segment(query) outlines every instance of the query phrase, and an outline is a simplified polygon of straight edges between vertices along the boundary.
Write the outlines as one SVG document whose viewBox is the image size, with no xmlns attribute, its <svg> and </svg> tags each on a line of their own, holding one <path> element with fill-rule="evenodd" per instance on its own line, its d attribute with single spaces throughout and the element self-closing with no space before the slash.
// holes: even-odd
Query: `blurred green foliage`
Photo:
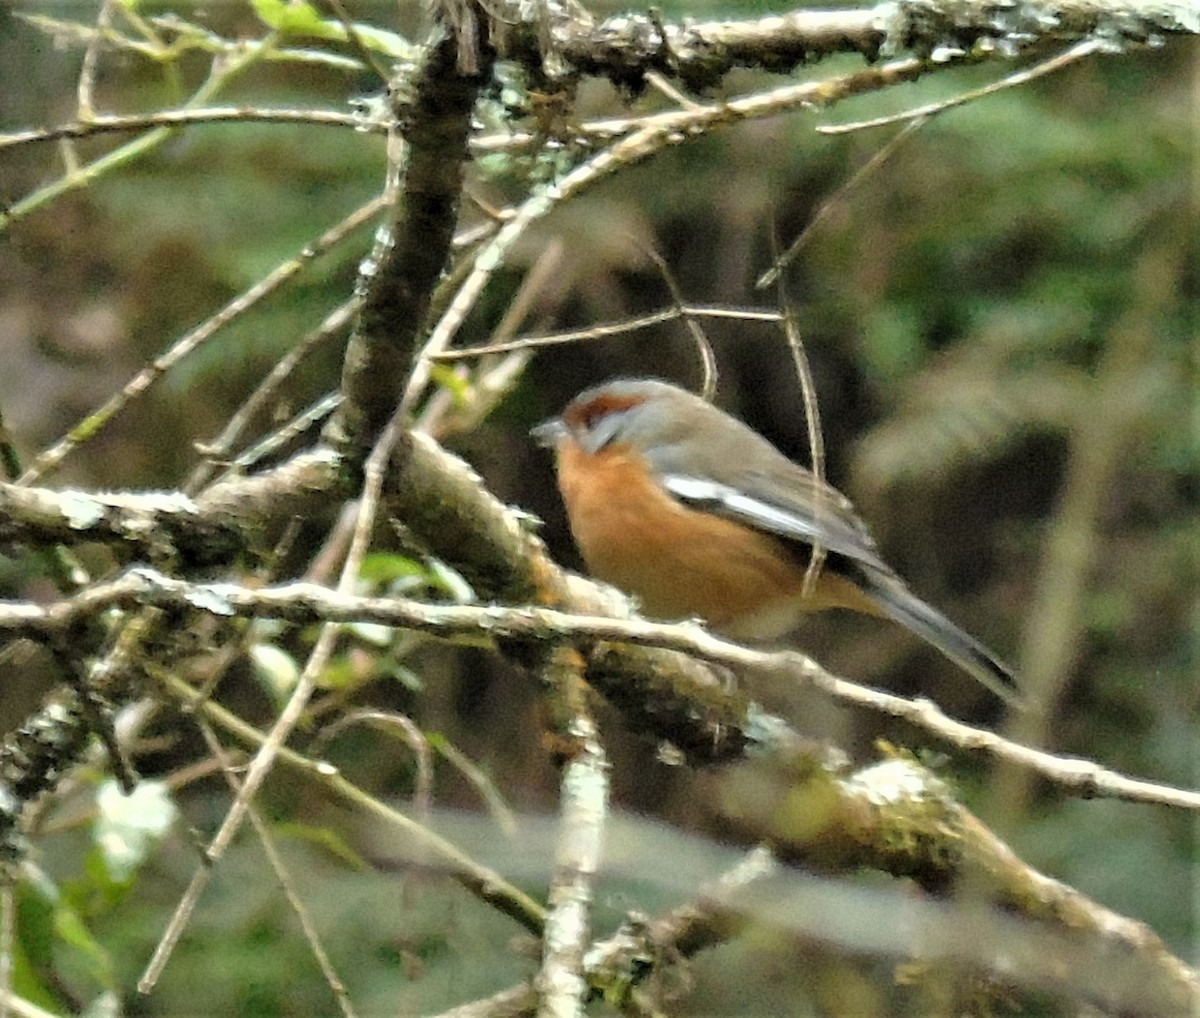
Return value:
<svg viewBox="0 0 1200 1018">
<path fill-rule="evenodd" d="M 1196 424 L 1195 44 L 1097 58 L 947 113 L 914 134 L 819 227 L 786 278 L 817 378 L 834 481 L 857 499 L 891 559 L 919 590 L 1009 657 L 1018 657 L 1073 456 L 1099 414 L 1121 413 L 1123 425 L 1088 522 L 1099 549 L 1080 598 L 1081 635 L 1044 739 L 1051 748 L 1180 785 L 1195 780 L 1197 499 L 1200 458 Z M 31 455 L 99 403 L 145 362 L 377 192 L 384 178 L 381 137 L 332 127 L 225 123 L 181 129 L 154 151 L 10 225 L 0 246 L 0 406 L 22 452 Z M 615 177 L 551 216 L 530 236 L 463 332 L 486 338 L 536 255 L 557 238 L 565 245 L 554 286 L 534 298 L 529 326 L 547 330 L 620 318 L 669 303 L 667 288 L 642 251 L 653 244 L 696 303 L 772 304 L 752 283 L 768 265 L 772 226 L 785 244 L 890 135 L 884 130 L 821 138 L 814 124 L 868 118 L 947 98 L 1005 73 L 999 64 L 947 73 L 820 112 L 800 112 L 690 141 Z M 527 976 L 531 964 L 509 950 L 512 926 L 438 881 L 409 878 L 387 893 L 334 850 L 290 836 L 287 850 L 361 1014 L 395 1010 L 396 985 L 411 985 L 413 1011 L 446 1006 Z M 363 229 L 189 359 L 69 463 L 67 479 L 104 487 L 172 485 L 274 362 L 349 294 L 370 233 Z M 552 809 L 555 778 L 537 738 L 534 689 L 481 651 L 428 645 L 380 648 L 361 632 L 342 649 L 329 688 L 400 710 L 464 747 L 508 798 L 525 809 Z M 1037 784 L 1004 831 L 1024 858 L 1113 908 L 1146 921 L 1181 952 L 1196 935 L 1190 899 L 1196 853 L 1190 819 L 1150 807 L 1071 800 Z M 208 1014 L 310 1014 L 333 1006 L 276 886 L 248 841 L 225 862 L 158 995 L 136 1003 L 137 1014 L 186 1014 L 202 999 Z M 46 885 L 22 898 L 17 989 L 45 1007 L 80 1007 L 114 985 L 127 994 L 193 864 L 181 834 L 150 860 L 130 892 L 74 912 L 87 842 L 48 838 Z M 699 373 L 687 337 L 677 324 L 628 338 L 543 353 L 512 400 L 475 433 L 454 438 L 502 497 L 544 515 L 555 553 L 575 562 L 545 462 L 528 445 L 523 429 L 583 386 L 617 373 L 653 373 L 692 383 Z M 806 456 L 799 394 L 781 338 L 762 326 L 711 324 L 725 402 L 797 458 Z M 803 638 L 834 670 L 930 694 L 958 713 L 988 719 L 993 708 L 949 668 L 879 626 L 820 618 Z M 0 132 L 71 120 L 81 48 L 19 20 L 20 6 L 0 14 Z M 249 65 L 214 102 L 341 110 L 380 87 L 368 71 L 346 69 L 353 52 L 330 27 L 324 38 L 342 62 L 271 60 Z M 705 783 L 668 767 L 609 718 L 617 804 L 708 831 L 714 821 Z M 95 90 L 100 111 L 151 110 L 180 103 L 208 72 L 196 53 L 176 64 L 103 51 Z M 413 763 L 402 743 L 358 730 L 339 741 L 335 760 L 371 788 L 393 795 L 412 789 Z M 0 151 L 0 199 L 10 206 L 63 173 L 63 152 L 54 144 Z M 271 817 L 338 829 L 350 844 L 365 839 L 361 824 L 282 776 L 263 807 Z M 299 371 L 256 428 L 260 431 L 337 384 L 341 342 L 331 342 Z M 799 716 L 865 758 L 876 736 L 917 745 L 916 732 L 823 709 Z M 363 584 L 380 591 L 414 583 L 454 597 L 453 583 L 397 555 L 370 559 Z M 228 39 L 265 36 L 251 6 L 221 4 L 178 11 Z M 665 105 L 651 93 L 632 102 L 593 82 L 580 91 L 578 116 L 628 116 Z M 208 777 L 176 793 L 190 822 L 210 833 L 225 803 L 223 785 Z M 46 668 L 2 665 L 10 726 L 50 681 Z M 36 560 L 16 557 L 0 563 L 0 594 L 21 598 L 45 590 Z M 472 182 L 476 197 L 500 205 L 520 194 L 522 163 L 514 162 Z M 271 700 L 248 667 L 230 677 L 231 703 L 261 722 Z M 994 779 L 980 761 L 955 757 L 946 769 L 984 811 Z M 416 8 L 397 26 L 392 3 L 352 4 L 355 19 L 419 39 Z M 445 807 L 478 808 L 470 782 L 439 766 L 434 799 Z M 1140 349 L 1115 401 L 1101 368 L 1114 343 Z M 667 4 L 664 15 L 710 17 L 768 11 L 758 0 L 741 8 Z M 143 766 L 169 774 L 197 751 L 186 737 Z M 119 135 L 79 143 L 74 156 L 86 161 L 125 143 Z M 615 910 L 650 906 L 636 881 L 614 893 Z M 40 4 L 39 14 L 90 19 L 77 3 Z M 755 690 L 779 709 L 799 710 L 795 693 Z M 770 87 L 781 79 L 739 72 L 736 90 Z M 298 656 L 312 634 L 267 634 Z M 284 17 L 281 4 L 254 4 L 260 15 Z M 741 946 L 719 952 L 738 971 Z M 173 6 L 136 4 L 143 18 Z M 859 66 L 841 59 L 813 73 Z"/>
</svg>

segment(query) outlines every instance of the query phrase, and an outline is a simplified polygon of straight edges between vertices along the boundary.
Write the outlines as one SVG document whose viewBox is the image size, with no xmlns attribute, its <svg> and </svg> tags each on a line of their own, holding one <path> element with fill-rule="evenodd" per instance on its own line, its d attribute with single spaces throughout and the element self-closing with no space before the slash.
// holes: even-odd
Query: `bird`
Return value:
<svg viewBox="0 0 1200 1018">
<path fill-rule="evenodd" d="M 558 415 L 531 429 L 536 443 L 554 451 L 558 486 L 575 541 L 590 574 L 636 597 L 645 616 L 665 620 L 701 617 L 715 633 L 747 644 L 776 641 L 795 630 L 807 612 L 838 608 L 893 620 L 927 642 L 1007 703 L 1021 705 L 1014 673 L 985 646 L 911 591 L 895 570 L 884 562 L 868 529 L 846 496 L 789 458 L 749 426 L 700 397 L 661 379 L 620 377 L 580 392 Z M 804 582 L 815 545 L 825 552 L 814 582 Z"/>
</svg>

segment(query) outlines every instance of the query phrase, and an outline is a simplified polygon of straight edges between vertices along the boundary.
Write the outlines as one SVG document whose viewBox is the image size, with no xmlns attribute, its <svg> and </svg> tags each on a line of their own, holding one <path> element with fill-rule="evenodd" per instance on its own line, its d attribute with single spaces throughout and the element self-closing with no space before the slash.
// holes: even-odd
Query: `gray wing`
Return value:
<svg viewBox="0 0 1200 1018">
<path fill-rule="evenodd" d="M 765 484 L 734 486 L 704 478 L 680 474 L 663 474 L 659 479 L 665 489 L 684 504 L 805 545 L 819 544 L 828 551 L 892 573 L 879 557 L 869 533 L 844 496 L 828 486 L 820 486 L 808 475 L 801 474 L 807 489 L 798 497 L 787 498 L 788 492 L 785 488 L 779 497 L 767 498 L 748 493 L 747 488 L 769 486 Z"/>
<path fill-rule="evenodd" d="M 828 551 L 887 573 L 892 572 L 880 558 L 868 530 L 844 495 L 786 456 L 746 425 L 697 400 L 701 411 L 680 428 L 680 434 L 656 434 L 653 447 L 643 452 L 651 469 L 667 491 L 684 504 L 806 546 L 818 543 Z"/>
<path fill-rule="evenodd" d="M 842 557 L 854 582 L 874 600 L 883 613 L 923 638 L 1007 702 L 1021 705 L 1012 671 L 979 642 L 909 590 L 897 574 L 879 558 L 867 530 L 846 499 L 830 487 L 825 494 L 819 511 L 809 505 L 810 490 L 784 504 L 754 497 L 737 488 L 709 480 L 682 475 L 666 475 L 659 478 L 664 487 L 682 503 L 806 545 L 818 543 L 831 553 Z M 792 481 L 817 489 L 816 479 L 803 474 Z"/>
</svg>

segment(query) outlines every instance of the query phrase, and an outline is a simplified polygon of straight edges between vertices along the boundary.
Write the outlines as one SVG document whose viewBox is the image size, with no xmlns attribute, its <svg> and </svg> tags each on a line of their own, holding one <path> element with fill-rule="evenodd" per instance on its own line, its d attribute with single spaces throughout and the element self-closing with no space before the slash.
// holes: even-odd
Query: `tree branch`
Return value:
<svg viewBox="0 0 1200 1018">
<path fill-rule="evenodd" d="M 395 115 L 407 147 L 403 181 L 390 238 L 377 244 L 372 258 L 363 264 L 360 279 L 363 301 L 345 358 L 341 386 L 344 402 L 328 434 L 356 460 L 365 456 L 395 410 L 425 321 L 437 280 L 448 262 L 463 186 L 473 107 L 480 89 L 490 76 L 492 52 L 482 39 L 463 39 L 464 21 L 487 23 L 485 10 L 467 17 L 475 0 L 465 0 L 453 30 L 429 48 L 425 63 L 411 87 L 397 83 L 392 94 Z M 468 60 L 469 71 L 459 59 L 462 47 L 477 47 L 479 66 Z"/>
<path fill-rule="evenodd" d="M 717 86 L 729 71 L 740 66 L 786 72 L 834 53 L 857 52 L 870 61 L 908 51 L 923 59 L 930 56 L 1010 57 L 1032 45 L 1100 37 L 1117 46 L 1150 42 L 1162 34 L 1196 34 L 1200 28 L 1193 6 L 1182 2 L 1145 3 L 1140 0 L 1030 0 L 1020 3 L 967 0 L 904 0 L 859 10 L 815 11 L 801 9 L 760 19 L 667 25 L 653 15 L 619 15 L 596 25 L 576 24 L 561 48 L 561 56 L 580 73 L 610 78 L 617 85 L 641 89 L 644 76 L 651 71 L 676 77 L 700 92 Z"/>
<path fill-rule="evenodd" d="M 1088 798 L 1101 797 L 1200 810 L 1200 793 L 1121 775 L 1090 760 L 1060 756 L 1037 750 L 949 718 L 927 699 L 914 701 L 834 677 L 805 655 L 792 651 L 768 652 L 754 650 L 714 637 L 696 623 L 662 624 L 637 619 L 574 614 L 548 608 L 429 604 L 406 599 L 351 596 L 309 582 L 254 589 L 231 583 L 191 584 L 149 569 L 134 568 L 115 580 L 95 585 L 70 598 L 48 605 L 0 602 L 0 630 L 42 640 L 69 630 L 81 621 L 109 608 L 151 607 L 176 611 L 200 610 L 220 617 L 275 618 L 302 625 L 318 622 L 372 623 L 447 637 L 485 632 L 502 642 L 605 643 L 590 653 L 588 679 L 621 706 L 630 695 L 624 691 L 630 683 L 644 696 L 649 679 L 630 676 L 635 647 L 677 652 L 733 668 L 749 669 L 813 686 L 840 702 L 896 716 L 961 749 L 984 752 L 1037 773 L 1061 787 Z M 755 713 L 757 709 L 729 689 L 706 686 L 701 697 L 685 686 L 663 689 L 653 701 L 659 720 L 653 731 L 660 738 L 669 738 L 673 725 L 671 696 L 684 697 L 690 711 L 704 710 L 724 700 L 746 727 L 744 735 L 763 748 L 786 750 L 796 740 L 777 719 Z M 719 715 L 709 717 L 710 724 L 720 727 Z"/>
<path fill-rule="evenodd" d="M 550 736 L 562 761 L 561 804 L 555 853 L 555 866 L 550 885 L 541 965 L 536 982 L 541 1000 L 538 1013 L 545 1018 L 575 1018 L 582 1015 L 587 993 L 583 958 L 590 941 L 592 906 L 608 809 L 609 786 L 607 757 L 588 703 L 590 693 L 583 679 L 584 660 L 574 649 L 550 643 L 543 672 L 553 721 Z"/>
</svg>

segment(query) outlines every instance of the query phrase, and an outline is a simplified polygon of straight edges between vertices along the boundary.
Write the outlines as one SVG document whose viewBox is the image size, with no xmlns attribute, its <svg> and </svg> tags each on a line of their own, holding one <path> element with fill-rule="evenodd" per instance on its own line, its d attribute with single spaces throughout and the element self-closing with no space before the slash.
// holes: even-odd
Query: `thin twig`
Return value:
<svg viewBox="0 0 1200 1018">
<path fill-rule="evenodd" d="M 470 785 L 477 791 L 484 806 L 507 837 L 512 838 L 518 833 L 517 823 L 512 810 L 499 793 L 494 782 L 482 768 L 443 736 L 439 736 L 433 743 L 435 750 L 460 772 Z"/>
<path fill-rule="evenodd" d="M 229 419 L 219 435 L 209 442 L 197 444 L 197 451 L 206 458 L 190 476 L 184 488 L 185 493 L 196 494 L 209 479 L 217 464 L 229 456 L 233 447 L 253 418 L 299 365 L 313 352 L 349 325 L 360 303 L 359 298 L 352 297 L 331 312 L 318 327 L 307 334 L 278 361 L 259 385 Z"/>
<path fill-rule="evenodd" d="M 434 359 L 445 352 L 494 273 L 503 265 L 516 241 L 538 220 L 563 201 L 571 198 L 621 169 L 638 163 L 694 135 L 721 125 L 778 113 L 801 106 L 825 105 L 846 97 L 917 77 L 928 65 L 924 60 L 909 59 L 837 78 L 803 84 L 687 111 L 675 111 L 643 118 L 636 130 L 571 170 L 555 183 L 537 187 L 475 257 L 471 271 L 421 349 L 401 404 L 410 411 L 426 388 Z"/>
<path fill-rule="evenodd" d="M 779 279 L 782 272 L 797 256 L 815 234 L 816 229 L 837 209 L 845 202 L 849 195 L 882 166 L 908 138 L 928 122 L 929 116 L 915 118 L 878 150 L 842 184 L 830 195 L 822 201 L 800 233 L 784 253 L 773 255 L 771 268 L 762 274 L 756 282 L 756 288 L 764 288 Z"/>
<path fill-rule="evenodd" d="M 333 10 L 340 21 L 347 35 L 348 39 L 366 66 L 372 70 L 381 83 L 385 84 L 390 80 L 390 75 L 387 70 L 379 61 L 374 52 L 365 43 L 356 25 L 351 18 L 341 0 L 323 0 Z"/>
<path fill-rule="evenodd" d="M 86 121 L 94 115 L 94 88 L 100 49 L 104 30 L 110 26 L 114 9 L 120 6 L 115 0 L 103 0 L 96 19 L 97 31 L 89 40 L 85 49 L 76 90 L 77 102 L 77 115 L 81 121 Z"/>
<path fill-rule="evenodd" d="M 164 126 L 152 130 L 87 164 L 38 189 L 0 211 L 0 231 L 69 192 L 87 186 L 110 171 L 146 155 L 170 139 L 176 133 L 172 127 Z M 259 46 L 232 53 L 217 66 L 215 60 L 208 77 L 187 103 L 186 108 L 204 105 L 243 71 L 268 53 L 274 41 L 267 39 Z"/>
<path fill-rule="evenodd" d="M 974 90 L 970 90 L 950 99 L 928 104 L 895 114 L 857 122 L 835 125 L 820 125 L 815 129 L 821 134 L 836 135 L 909 121 L 920 121 L 1010 87 L 1021 85 L 1098 52 L 1114 52 L 1114 43 L 1096 38 L 1088 38 L 1076 44 L 1057 56 L 1007 76 L 1001 80 Z"/>
<path fill-rule="evenodd" d="M 390 732 L 398 733 L 401 739 L 411 750 L 416 761 L 416 777 L 413 798 L 414 812 L 424 820 L 428 817 L 432 803 L 432 773 L 430 745 L 426 735 L 412 719 L 398 712 L 369 709 L 358 709 L 348 713 L 321 730 L 310 749 L 310 756 L 324 756 L 329 742 L 343 732 L 357 725 L 364 724 Z"/>
<path fill-rule="evenodd" d="M 314 760 L 283 745 L 278 752 L 278 762 L 305 775 L 331 794 L 391 828 L 438 862 L 448 875 L 480 899 L 511 918 L 536 937 L 541 935 L 544 919 L 544 908 L 497 872 L 480 865 L 445 839 L 347 780 L 330 763 Z M 202 699 L 198 692 L 169 670 L 156 670 L 154 676 L 166 692 L 189 709 L 194 710 L 248 745 L 260 747 L 266 743 L 267 735 L 243 720 L 239 715 L 216 703 Z"/>
<path fill-rule="evenodd" d="M 602 339 L 673 321 L 686 315 L 693 318 L 733 319 L 756 322 L 777 322 L 783 319 L 779 312 L 753 309 L 741 309 L 683 304 L 619 322 L 598 324 L 586 328 L 518 338 L 507 341 L 460 349 L 449 350 L 430 356 L 437 361 L 450 361 L 473 358 L 490 354 Z"/>
<path fill-rule="evenodd" d="M 813 487 L 813 513 L 815 530 L 819 534 L 827 500 L 824 482 L 825 452 L 818 400 L 814 378 L 800 332 L 798 315 L 792 303 L 782 274 L 777 274 L 777 296 L 783 311 L 783 328 L 801 388 L 810 454 L 811 471 L 816 481 Z M 818 540 L 814 540 L 802 586 L 803 596 L 810 597 L 814 590 L 827 554 L 826 547 Z M 771 234 L 772 258 L 775 265 L 781 265 L 778 232 L 772 227 Z"/>
<path fill-rule="evenodd" d="M 659 269 L 674 302 L 673 308 L 683 320 L 697 350 L 700 358 L 702 369 L 701 396 L 710 402 L 716 395 L 719 378 L 719 372 L 715 354 L 709 339 L 688 309 L 688 305 L 678 284 L 665 260 L 652 246 L 645 251 Z"/>
<path fill-rule="evenodd" d="M 460 433 L 467 431 L 484 418 L 516 381 L 532 353 L 532 349 L 520 348 L 513 350 L 498 350 L 475 366 L 476 383 L 472 388 L 469 405 L 464 411 L 454 406 L 455 396 L 446 386 L 427 401 L 414 427 L 441 439 L 452 429 Z M 496 328 L 488 345 L 494 348 L 507 344 L 528 315 L 534 303 L 552 283 L 558 283 L 558 293 L 562 293 L 562 275 L 560 271 L 564 250 L 562 239 L 556 237 L 548 243 L 524 278 Z M 452 406 L 457 411 L 448 421 Z"/>
<path fill-rule="evenodd" d="M 306 433 L 315 433 L 316 426 L 326 421 L 338 408 L 341 402 L 341 395 L 335 391 L 321 396 L 273 431 L 246 449 L 230 462 L 230 471 L 234 473 L 247 473 Z"/>
<path fill-rule="evenodd" d="M 688 96 L 677 88 L 661 73 L 657 71 L 649 71 L 643 76 L 645 82 L 676 104 L 685 109 L 698 109 L 702 104 Z"/>
<path fill-rule="evenodd" d="M 19 1018 L 63 1018 L 58 1014 L 47 1011 L 26 999 L 8 992 L 0 1001 L 2 1005 Z"/>
<path fill-rule="evenodd" d="M 140 132 L 156 128 L 225 123 L 271 123 L 350 128 L 359 133 L 385 134 L 388 128 L 387 121 L 369 119 L 359 114 L 332 110 L 305 110 L 224 106 L 163 110 L 139 114 L 106 114 L 45 128 L 33 128 L 20 131 L 0 133 L 0 150 L 9 147 L 67 139 L 81 139 L 103 134 Z"/>
</svg>

